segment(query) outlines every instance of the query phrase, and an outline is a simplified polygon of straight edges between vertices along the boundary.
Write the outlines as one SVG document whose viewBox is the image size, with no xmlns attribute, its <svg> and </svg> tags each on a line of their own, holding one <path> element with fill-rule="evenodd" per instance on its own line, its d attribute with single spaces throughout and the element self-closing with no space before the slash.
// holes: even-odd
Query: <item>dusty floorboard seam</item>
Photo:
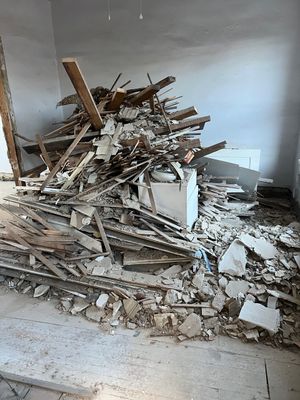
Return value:
<svg viewBox="0 0 300 400">
<path fill-rule="evenodd" d="M 269 400 L 271 400 L 270 392 L 269 381 L 268 374 L 267 363 L 266 359 L 264 359 L 265 373 L 267 387 L 268 395 Z"/>
</svg>

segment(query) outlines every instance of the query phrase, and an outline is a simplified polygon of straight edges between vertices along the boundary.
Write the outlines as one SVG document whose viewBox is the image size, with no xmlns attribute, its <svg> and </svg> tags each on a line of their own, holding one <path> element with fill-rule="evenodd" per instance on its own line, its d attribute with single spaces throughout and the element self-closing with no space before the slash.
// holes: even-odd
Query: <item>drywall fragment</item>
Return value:
<svg viewBox="0 0 300 400">
<path fill-rule="evenodd" d="M 251 330 L 244 331 L 242 332 L 247 339 L 250 340 L 254 340 L 258 342 L 259 337 L 259 333 L 257 329 L 249 329 Z"/>
<path fill-rule="evenodd" d="M 226 273 L 233 276 L 242 276 L 245 274 L 245 270 L 247 261 L 246 255 L 246 251 L 244 247 L 238 240 L 234 240 L 226 251 L 222 256 L 220 260 L 218 265 L 218 269 L 219 273 Z"/>
<path fill-rule="evenodd" d="M 70 311 L 73 315 L 78 313 L 82 311 L 87 308 L 90 304 L 89 302 L 88 302 L 84 299 L 80 298 L 76 298 L 73 305 L 72 309 Z"/>
<path fill-rule="evenodd" d="M 96 306 L 100 309 L 104 309 L 106 305 L 109 298 L 109 295 L 105 293 L 102 293 L 98 298 L 96 302 Z"/>
<path fill-rule="evenodd" d="M 300 247 L 300 243 L 299 238 L 296 239 L 291 236 L 287 234 L 283 234 L 279 236 L 278 240 L 282 243 L 286 245 L 288 247 L 295 248 L 299 249 Z"/>
<path fill-rule="evenodd" d="M 267 330 L 271 333 L 275 333 L 278 331 L 280 324 L 280 314 L 279 310 L 270 309 L 258 303 L 254 303 L 250 301 L 246 301 L 243 306 L 240 313 L 239 318 L 241 320 L 263 328 Z"/>
<path fill-rule="evenodd" d="M 37 298 L 41 296 L 42 296 L 47 293 L 50 287 L 51 286 L 45 285 L 40 285 L 35 288 L 33 297 Z"/>
<path fill-rule="evenodd" d="M 154 319 L 155 325 L 158 329 L 162 330 L 166 325 L 177 326 L 178 322 L 177 318 L 176 318 L 175 314 L 171 313 L 163 313 L 161 314 L 154 314 Z"/>
<path fill-rule="evenodd" d="M 141 310 L 141 307 L 138 302 L 133 299 L 124 299 L 123 301 L 123 305 L 126 313 L 129 319 L 131 319 L 135 317 L 137 313 Z"/>
<path fill-rule="evenodd" d="M 277 298 L 273 296 L 269 296 L 267 302 L 267 307 L 269 308 L 276 309 L 278 300 Z"/>
<path fill-rule="evenodd" d="M 173 278 L 179 273 L 182 271 L 182 266 L 177 264 L 170 267 L 164 271 L 160 274 L 158 275 L 165 278 Z"/>
<path fill-rule="evenodd" d="M 221 312 L 224 306 L 225 302 L 225 296 L 222 291 L 219 290 L 214 298 L 212 302 L 212 307 L 216 310 L 220 312 Z"/>
<path fill-rule="evenodd" d="M 164 303 L 167 305 L 176 304 L 178 300 L 179 296 L 179 292 L 173 289 L 169 289 L 171 290 L 168 290 L 165 296 Z"/>
<path fill-rule="evenodd" d="M 294 259 L 298 267 L 299 270 L 300 268 L 300 255 L 298 254 L 294 256 Z"/>
<path fill-rule="evenodd" d="M 203 286 L 204 278 L 204 271 L 200 270 L 194 275 L 192 282 L 193 286 L 194 286 L 198 289 L 201 290 L 202 286 Z"/>
<path fill-rule="evenodd" d="M 242 234 L 239 238 L 240 241 L 248 248 L 255 253 L 260 257 L 265 260 L 275 258 L 278 253 L 276 248 L 273 245 L 263 238 L 258 239 L 248 234 Z"/>
<path fill-rule="evenodd" d="M 103 317 L 105 317 L 106 314 L 105 314 L 104 310 L 100 310 L 100 309 L 93 305 L 90 305 L 86 310 L 85 314 L 88 319 L 98 322 L 100 322 Z"/>
<path fill-rule="evenodd" d="M 231 280 L 226 287 L 225 292 L 230 298 L 238 298 L 239 294 L 246 294 L 249 288 L 249 284 L 248 282 L 243 280 L 235 281 Z"/>
<path fill-rule="evenodd" d="M 191 313 L 185 320 L 183 324 L 180 325 L 178 329 L 180 333 L 190 338 L 201 335 L 201 328 L 202 324 L 201 319 L 197 314 L 193 313 Z"/>
<path fill-rule="evenodd" d="M 212 308 L 202 308 L 201 311 L 201 313 L 204 318 L 215 317 L 217 314 L 217 310 L 216 310 Z"/>
<path fill-rule="evenodd" d="M 219 280 L 218 282 L 219 286 L 221 289 L 225 289 L 228 283 L 228 281 L 223 275 Z"/>
</svg>

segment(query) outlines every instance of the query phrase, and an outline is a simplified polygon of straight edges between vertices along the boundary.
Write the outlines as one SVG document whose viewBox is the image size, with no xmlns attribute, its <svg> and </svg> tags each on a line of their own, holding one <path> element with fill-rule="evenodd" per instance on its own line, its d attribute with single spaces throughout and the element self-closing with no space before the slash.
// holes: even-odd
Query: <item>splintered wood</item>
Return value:
<svg viewBox="0 0 300 400">
<path fill-rule="evenodd" d="M 148 82 L 143 87 L 130 87 L 131 81 L 122 82 L 120 73 L 109 89 L 100 86 L 90 89 L 75 59 L 63 59 L 63 64 L 76 92 L 60 101 L 57 106 L 74 104 L 75 110 L 59 127 L 25 144 L 23 150 L 40 157 L 44 164 L 44 173 L 19 178 L 25 186 L 18 186 L 18 195 L 7 197 L 8 205 L 2 205 L 0 211 L 0 273 L 13 281 L 24 293 L 31 292 L 34 284 L 36 296 L 47 296 L 54 291 L 62 292 L 61 308 L 75 314 L 81 312 L 88 318 L 98 322 L 102 321 L 114 329 L 122 319 L 130 329 L 140 326 L 156 326 L 160 334 L 177 334 L 180 340 L 198 335 L 210 340 L 220 332 L 236 337 L 267 338 L 261 329 L 266 329 L 282 340 L 282 334 L 277 332 L 279 311 L 265 310 L 266 301 L 275 308 L 274 298 L 279 303 L 287 302 L 289 307 L 283 317 L 282 329 L 292 343 L 297 342 L 294 311 L 299 302 L 297 287 L 289 281 L 299 272 L 299 253 L 294 252 L 286 259 L 287 250 L 280 251 L 273 238 L 278 238 L 280 245 L 290 249 L 299 248 L 299 235 L 293 234 L 300 226 L 279 233 L 271 231 L 269 243 L 266 231 L 253 231 L 259 224 L 255 222 L 245 227 L 239 217 L 250 218 L 255 214 L 252 208 L 258 204 L 230 207 L 227 194 L 229 189 L 240 189 L 235 176 L 217 180 L 205 173 L 207 161 L 204 157 L 225 147 L 225 141 L 203 147 L 199 137 L 210 116 L 198 116 L 194 106 L 176 110 L 177 96 L 165 97 L 176 78 L 168 76 L 158 81 L 152 79 L 148 73 Z M 161 207 L 162 194 L 157 196 L 156 185 L 165 185 L 165 203 L 172 205 L 180 198 L 169 189 L 175 185 L 180 195 L 186 190 L 188 200 L 180 208 L 191 208 L 191 197 L 196 199 L 193 209 L 200 213 L 193 228 L 180 222 L 179 212 L 167 213 Z M 244 326 L 242 321 L 256 324 L 255 333 Z M 188 175 L 196 177 L 194 187 L 189 187 Z M 142 202 L 141 189 L 148 195 L 149 202 Z M 254 301 L 263 303 L 260 307 L 252 304 Z"/>
</svg>

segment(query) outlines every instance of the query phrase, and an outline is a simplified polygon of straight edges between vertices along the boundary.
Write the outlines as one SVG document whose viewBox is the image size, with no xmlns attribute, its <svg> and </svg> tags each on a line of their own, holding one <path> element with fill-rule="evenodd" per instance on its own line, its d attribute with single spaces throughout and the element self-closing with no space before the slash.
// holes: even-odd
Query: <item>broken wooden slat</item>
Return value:
<svg viewBox="0 0 300 400">
<path fill-rule="evenodd" d="M 156 206 L 153 192 L 151 184 L 150 176 L 149 175 L 148 171 L 147 169 L 144 173 L 144 175 L 145 181 L 148 187 L 148 193 L 150 201 L 153 214 L 157 215 L 157 210 Z"/>
<path fill-rule="evenodd" d="M 117 88 L 113 95 L 111 100 L 107 107 L 108 110 L 118 110 L 120 107 L 126 95 L 126 90 L 121 88 Z"/>
<path fill-rule="evenodd" d="M 201 126 L 202 124 L 210 121 L 210 116 L 203 116 L 205 117 L 201 117 L 188 120 L 182 122 L 177 124 L 172 124 L 171 126 L 172 132 L 174 132 L 197 126 Z M 169 132 L 169 128 L 166 126 L 162 126 L 164 127 L 159 128 L 154 131 L 154 134 L 159 135 L 166 134 Z"/>
<path fill-rule="evenodd" d="M 97 211 L 95 210 L 94 214 L 95 220 L 101 236 L 104 246 L 110 257 L 113 263 L 115 262 L 113 254 L 104 229 L 101 219 Z"/>
<path fill-rule="evenodd" d="M 43 140 L 41 136 L 37 134 L 36 137 L 37 142 L 41 151 L 43 158 L 43 159 L 49 170 L 50 172 L 53 167 L 53 165 L 50 158 L 48 153 L 45 147 Z"/>
<path fill-rule="evenodd" d="M 57 173 L 67 160 L 70 155 L 80 141 L 86 133 L 92 124 L 88 121 L 81 130 L 77 137 L 74 140 L 68 148 L 61 159 L 59 160 L 53 169 L 52 169 L 47 177 L 43 183 L 41 187 L 41 191 L 45 190 L 44 189 Z"/>
<path fill-rule="evenodd" d="M 67 72 L 72 83 L 86 110 L 90 117 L 91 122 L 95 129 L 100 130 L 103 124 L 102 119 L 93 98 L 84 78 L 77 62 L 75 58 L 63 58 L 62 62 L 66 71 Z"/>
<path fill-rule="evenodd" d="M 150 84 L 152 85 L 148 85 L 145 89 L 140 92 L 130 100 L 132 105 L 134 105 L 134 106 L 142 104 L 142 102 L 148 100 L 161 89 L 159 85 L 154 85 Z"/>
<path fill-rule="evenodd" d="M 176 80 L 176 78 L 172 76 L 169 76 L 157 82 L 155 85 L 158 85 L 160 88 L 161 89 L 175 82 Z"/>
<path fill-rule="evenodd" d="M 17 146 L 14 135 L 15 127 L 10 91 L 9 87 L 3 48 L 1 38 L 0 39 L 0 66 L 1 64 L 0 73 L 0 117 L 2 120 L 3 131 L 8 151 L 8 157 L 13 173 L 16 185 L 18 184 L 18 180 L 22 173 L 19 159 L 18 154 Z"/>
<path fill-rule="evenodd" d="M 175 112 L 170 114 L 169 117 L 172 120 L 178 120 L 176 121 L 182 120 L 186 118 L 190 117 L 194 115 L 197 115 L 198 113 L 195 107 L 193 106 Z"/>
<path fill-rule="evenodd" d="M 93 151 L 90 151 L 83 159 L 79 164 L 74 170 L 69 178 L 63 185 L 60 190 L 64 190 L 70 187 L 73 183 L 76 178 L 82 171 L 87 164 L 91 161 L 95 154 Z"/>
<path fill-rule="evenodd" d="M 211 146 L 207 147 L 197 151 L 194 153 L 194 157 L 192 161 L 192 165 L 193 164 L 200 158 L 217 151 L 225 148 L 226 142 L 227 141 L 223 141 L 221 142 L 220 142 Z"/>
<path fill-rule="evenodd" d="M 62 279 L 63 280 L 64 280 L 68 277 L 49 260 L 44 256 L 39 251 L 34 248 L 24 239 L 18 234 L 13 226 L 8 222 L 6 222 L 6 229 L 13 235 L 14 239 L 15 240 L 22 245 L 25 246 L 30 249 L 32 255 L 33 255 L 46 266 L 50 270 L 56 275 Z"/>
</svg>

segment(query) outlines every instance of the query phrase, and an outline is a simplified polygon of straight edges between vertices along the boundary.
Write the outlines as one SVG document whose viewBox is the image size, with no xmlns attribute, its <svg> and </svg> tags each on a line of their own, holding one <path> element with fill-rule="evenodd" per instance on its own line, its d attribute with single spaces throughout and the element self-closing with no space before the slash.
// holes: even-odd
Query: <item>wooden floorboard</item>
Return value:
<svg viewBox="0 0 300 400">
<path fill-rule="evenodd" d="M 271 400 L 300 400 L 300 369 L 298 365 L 291 363 L 287 363 L 275 361 L 266 361 L 267 373 L 269 385 L 270 395 Z"/>
<path fill-rule="evenodd" d="M 149 339 L 130 336 L 117 336 L 105 335 L 100 332 L 77 328 L 71 330 L 67 327 L 47 323 L 32 322 L 7 318 L 1 320 L 0 333 L 1 341 L 0 370 L 34 378 L 41 382 L 47 382 L 58 385 L 67 386 L 75 393 L 83 389 L 92 391 L 95 387 L 121 397 L 131 399 L 181 399 L 187 395 L 193 399 L 201 392 L 204 399 L 219 400 L 220 391 L 234 391 L 248 394 L 263 399 L 268 397 L 264 360 L 259 358 L 247 357 L 211 349 L 202 349 L 197 351 L 187 343 L 174 346 L 161 342 L 155 342 Z"/>
<path fill-rule="evenodd" d="M 219 335 L 213 342 L 194 340 L 177 343 L 175 339 L 170 337 L 147 337 L 148 331 L 141 329 L 133 331 L 127 329 L 117 328 L 112 335 L 102 332 L 98 325 L 82 318 L 60 313 L 55 309 L 56 301 L 45 302 L 27 296 L 5 291 L 0 290 L 0 371 L 4 369 L 6 373 L 14 373 L 14 379 L 35 385 L 27 395 L 26 400 L 36 395 L 35 390 L 38 385 L 61 392 L 67 387 L 72 387 L 74 393 L 83 388 L 92 393 L 97 386 L 99 393 L 89 398 L 105 400 L 184 400 L 188 399 L 199 400 L 299 400 L 300 357 L 298 352 L 276 349 L 259 344 L 250 344 Z M 75 394 L 61 395 L 60 400 L 78 400 Z"/>
</svg>

